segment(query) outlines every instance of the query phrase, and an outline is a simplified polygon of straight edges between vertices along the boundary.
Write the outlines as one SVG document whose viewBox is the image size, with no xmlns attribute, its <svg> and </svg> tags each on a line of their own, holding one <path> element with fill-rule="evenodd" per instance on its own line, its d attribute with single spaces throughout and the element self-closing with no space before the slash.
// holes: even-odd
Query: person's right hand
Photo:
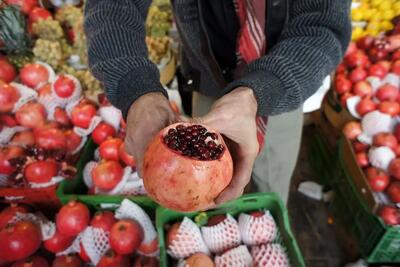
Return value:
<svg viewBox="0 0 400 267">
<path fill-rule="evenodd" d="M 125 147 L 127 152 L 135 158 L 139 175 L 141 178 L 144 153 L 149 143 L 158 132 L 165 127 L 177 121 L 178 117 L 173 111 L 167 98 L 161 93 L 148 93 L 138 98 L 131 106 L 128 112 L 127 119 L 127 131 L 125 139 Z"/>
</svg>

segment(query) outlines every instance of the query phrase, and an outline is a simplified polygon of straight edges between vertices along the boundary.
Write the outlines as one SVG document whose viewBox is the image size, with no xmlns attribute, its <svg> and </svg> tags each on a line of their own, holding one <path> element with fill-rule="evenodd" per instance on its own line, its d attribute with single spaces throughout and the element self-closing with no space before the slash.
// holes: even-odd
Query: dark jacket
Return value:
<svg viewBox="0 0 400 267">
<path fill-rule="evenodd" d="M 240 79 L 226 84 L 217 63 L 212 56 L 199 7 L 199 0 L 172 0 L 175 18 L 182 42 L 183 53 L 182 62 L 182 72 L 190 81 L 192 87 L 208 96 L 220 96 L 239 86 L 245 86 L 253 89 L 257 98 L 259 115 L 274 115 L 293 110 L 298 107 L 319 88 L 323 80 L 335 67 L 340 61 L 345 51 L 351 36 L 351 24 L 349 16 L 351 0 L 267 0 L 267 23 L 268 53 L 263 57 L 253 62 L 247 67 L 246 74 Z M 165 92 L 159 81 L 159 73 L 157 67 L 148 59 L 145 41 L 145 20 L 151 0 L 88 0 L 85 15 L 85 28 L 88 39 L 89 53 L 89 62 L 93 75 L 104 83 L 109 100 L 126 115 L 131 104 L 140 96 L 149 92 Z"/>
</svg>

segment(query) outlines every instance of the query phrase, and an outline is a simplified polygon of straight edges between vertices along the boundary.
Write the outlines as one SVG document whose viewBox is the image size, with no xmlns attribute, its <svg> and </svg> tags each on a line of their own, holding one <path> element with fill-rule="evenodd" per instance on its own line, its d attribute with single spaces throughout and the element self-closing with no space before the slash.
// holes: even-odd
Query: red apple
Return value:
<svg viewBox="0 0 400 267">
<path fill-rule="evenodd" d="M 350 91 L 352 87 L 352 85 L 351 81 L 345 78 L 338 78 L 336 79 L 335 80 L 335 91 L 340 95 L 341 95 L 345 93 Z"/>
<path fill-rule="evenodd" d="M 369 60 L 368 59 L 367 55 L 362 51 L 359 50 L 350 54 L 345 57 L 345 61 L 348 67 L 353 68 L 359 66 L 365 66 L 367 65 Z"/>
<path fill-rule="evenodd" d="M 399 89 L 396 87 L 390 84 L 385 84 L 382 86 L 376 91 L 375 96 L 381 101 L 396 101 L 399 94 Z"/>
<path fill-rule="evenodd" d="M 382 146 L 386 146 L 390 148 L 394 151 L 396 148 L 398 144 L 397 138 L 392 134 L 390 133 L 377 133 L 373 138 L 373 146 L 378 147 Z"/>
<path fill-rule="evenodd" d="M 349 74 L 349 80 L 354 83 L 360 81 L 364 80 L 366 79 L 368 74 L 366 70 L 362 67 L 356 67 L 356 68 L 352 70 Z"/>
<path fill-rule="evenodd" d="M 370 66 L 368 70 L 368 74 L 371 76 L 375 76 L 380 78 L 382 79 L 387 75 L 388 71 L 385 66 L 382 65 L 377 63 Z"/>
<path fill-rule="evenodd" d="M 359 81 L 355 83 L 353 87 L 353 92 L 357 95 L 361 97 L 370 96 L 371 96 L 373 91 L 372 86 L 368 83 L 370 82 L 364 81 Z"/>
<path fill-rule="evenodd" d="M 357 104 L 356 109 L 357 113 L 361 116 L 363 116 L 368 113 L 373 111 L 376 110 L 377 106 L 370 98 L 364 98 Z"/>
</svg>

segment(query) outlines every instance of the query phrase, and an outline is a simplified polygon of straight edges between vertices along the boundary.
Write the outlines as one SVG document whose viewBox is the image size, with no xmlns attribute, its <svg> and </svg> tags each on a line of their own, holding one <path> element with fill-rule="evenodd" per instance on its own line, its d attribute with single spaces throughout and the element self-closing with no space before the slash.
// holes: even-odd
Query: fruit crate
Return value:
<svg viewBox="0 0 400 267">
<path fill-rule="evenodd" d="M 263 209 L 269 210 L 274 218 L 279 229 L 282 242 L 282 244 L 286 249 L 291 265 L 292 266 L 301 267 L 305 267 L 305 263 L 297 243 L 292 233 L 289 221 L 288 213 L 283 203 L 276 193 L 257 193 L 245 195 L 238 199 L 224 204 L 212 210 L 207 211 L 206 213 L 208 217 L 216 215 L 229 213 L 233 216 L 236 216 L 243 212 L 248 212 Z M 186 217 L 193 218 L 199 214 L 198 212 L 188 213 L 180 213 L 159 206 L 156 211 L 156 226 L 159 237 L 160 255 L 160 267 L 167 267 L 171 259 L 167 254 L 165 239 L 165 231 L 164 226 L 167 224 L 171 224 Z"/>
<path fill-rule="evenodd" d="M 400 226 L 386 226 L 379 217 L 372 213 L 360 192 L 356 187 L 345 160 L 346 154 L 343 143 L 347 141 L 342 138 L 340 142 L 339 151 L 339 158 L 336 175 L 336 181 L 333 187 L 336 194 L 333 203 L 333 211 L 334 215 L 341 222 L 356 241 L 360 252 L 369 264 L 400 264 Z"/>
<path fill-rule="evenodd" d="M 119 204 L 123 199 L 127 198 L 138 204 L 142 207 L 146 209 L 151 209 L 155 211 L 157 204 L 147 196 L 123 196 L 117 195 L 113 196 L 103 195 L 87 195 L 88 189 L 85 184 L 83 178 L 83 170 L 87 162 L 91 161 L 94 157 L 94 153 L 97 147 L 90 137 L 84 148 L 81 156 L 78 162 L 76 167 L 78 171 L 75 179 L 62 181 L 58 187 L 57 192 L 58 199 L 64 204 L 71 200 L 77 200 L 93 208 L 99 208 L 101 204 Z"/>
</svg>

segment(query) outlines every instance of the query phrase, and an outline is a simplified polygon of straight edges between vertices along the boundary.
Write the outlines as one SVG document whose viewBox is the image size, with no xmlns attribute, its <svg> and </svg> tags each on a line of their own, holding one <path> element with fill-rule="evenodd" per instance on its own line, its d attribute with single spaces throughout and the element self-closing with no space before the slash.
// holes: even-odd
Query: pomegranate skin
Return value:
<svg viewBox="0 0 400 267">
<path fill-rule="evenodd" d="M 219 143 L 225 146 L 225 150 L 220 158 L 215 160 L 199 160 L 182 155 L 171 149 L 163 142 L 163 138 L 167 133 L 169 129 L 174 128 L 178 125 L 190 126 L 190 123 L 176 123 L 165 128 L 158 133 L 149 145 L 144 156 L 143 173 L 144 185 L 148 195 L 161 205 L 170 209 L 182 212 L 200 211 L 210 208 L 215 204 L 214 199 L 228 186 L 231 181 L 233 173 L 233 165 L 231 156 L 221 136 L 217 133 L 217 139 Z M 208 131 L 216 133 L 216 132 L 203 125 Z"/>
</svg>

